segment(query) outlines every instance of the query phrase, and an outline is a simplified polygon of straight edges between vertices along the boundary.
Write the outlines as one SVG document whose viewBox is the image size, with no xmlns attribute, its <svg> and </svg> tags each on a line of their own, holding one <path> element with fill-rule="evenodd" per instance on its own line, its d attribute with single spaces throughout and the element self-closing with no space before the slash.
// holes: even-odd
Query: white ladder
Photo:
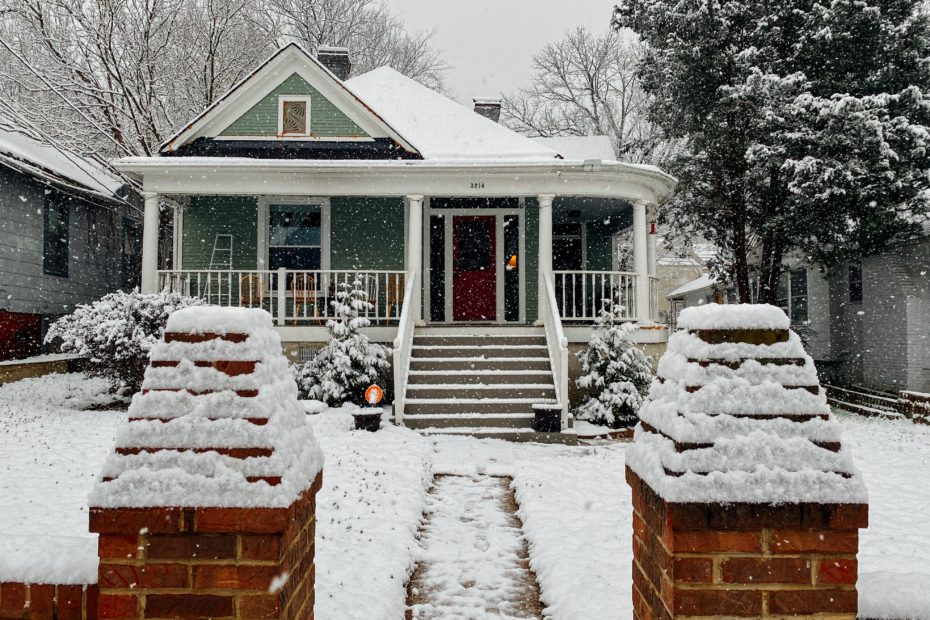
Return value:
<svg viewBox="0 0 930 620">
<path fill-rule="evenodd" d="M 209 270 L 220 269 L 231 269 L 233 256 L 233 234 L 217 234 L 216 233 L 210 259 Z M 218 254 L 220 258 L 225 257 L 221 264 L 217 263 Z"/>
</svg>

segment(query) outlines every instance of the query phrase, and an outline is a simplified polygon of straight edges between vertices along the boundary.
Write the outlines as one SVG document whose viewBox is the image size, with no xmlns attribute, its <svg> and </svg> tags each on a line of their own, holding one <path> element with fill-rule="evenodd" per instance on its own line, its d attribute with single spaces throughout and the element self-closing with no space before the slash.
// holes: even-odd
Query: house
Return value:
<svg viewBox="0 0 930 620">
<path fill-rule="evenodd" d="M 131 205 L 131 195 L 123 181 L 102 169 L 100 165 L 25 133 L 11 129 L 12 123 L 4 121 L 0 125 L 0 293 L 0 360 L 17 359 L 40 354 L 46 327 L 50 321 L 73 310 L 77 304 L 87 303 L 117 289 L 131 289 L 139 284 L 141 229 L 141 205 Z"/>
<path fill-rule="evenodd" d="M 651 323 L 656 315 L 654 240 L 646 225 L 674 188 L 674 179 L 654 167 L 566 156 L 548 145 L 521 136 L 494 122 L 499 102 L 479 98 L 471 111 L 385 66 L 350 79 L 348 50 L 324 47 L 314 56 L 294 44 L 286 45 L 163 144 L 156 156 L 119 159 L 114 165 L 143 184 L 145 200 L 142 290 L 176 289 L 224 305 L 260 306 L 269 309 L 290 352 L 298 354 L 327 339 L 324 326 L 337 286 L 359 279 L 373 305 L 371 338 L 394 345 L 394 413 L 397 421 L 419 429 L 459 425 L 465 432 L 522 433 L 531 425 L 534 403 L 560 407 L 563 429 L 569 426 L 569 346 L 582 346 L 605 297 L 616 296 L 627 308 L 626 319 L 643 324 L 636 337 L 646 346 L 661 346 L 667 333 Z M 174 210 L 172 270 L 158 270 L 159 208 L 164 203 Z M 632 226 L 636 256 L 632 272 L 612 270 L 613 235 Z"/>
</svg>

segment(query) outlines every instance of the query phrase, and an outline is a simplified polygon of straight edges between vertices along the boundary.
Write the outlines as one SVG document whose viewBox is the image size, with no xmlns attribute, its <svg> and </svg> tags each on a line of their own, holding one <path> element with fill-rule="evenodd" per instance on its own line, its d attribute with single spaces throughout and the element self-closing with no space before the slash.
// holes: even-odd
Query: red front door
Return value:
<svg viewBox="0 0 930 620">
<path fill-rule="evenodd" d="M 496 245 L 496 216 L 453 216 L 453 321 L 485 321 L 496 320 L 496 271 L 495 267 Z"/>
</svg>

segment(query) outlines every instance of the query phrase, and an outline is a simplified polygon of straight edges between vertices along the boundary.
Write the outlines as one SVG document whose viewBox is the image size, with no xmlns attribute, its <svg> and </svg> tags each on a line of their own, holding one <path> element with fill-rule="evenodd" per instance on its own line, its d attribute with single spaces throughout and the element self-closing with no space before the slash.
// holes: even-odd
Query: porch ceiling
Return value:
<svg viewBox="0 0 930 620">
<path fill-rule="evenodd" d="M 602 221 L 619 217 L 629 225 L 632 225 L 632 205 L 626 200 L 614 198 L 579 196 L 565 196 L 556 198 L 553 207 L 553 219 L 556 224 L 561 223 L 575 221 L 589 222 Z"/>
</svg>

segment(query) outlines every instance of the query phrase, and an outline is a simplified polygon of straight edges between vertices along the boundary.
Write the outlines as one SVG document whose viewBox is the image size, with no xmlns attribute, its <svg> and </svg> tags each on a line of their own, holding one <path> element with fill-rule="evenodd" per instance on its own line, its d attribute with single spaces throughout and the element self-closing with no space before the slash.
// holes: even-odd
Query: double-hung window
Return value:
<svg viewBox="0 0 930 620">
<path fill-rule="evenodd" d="M 323 243 L 322 216 L 322 207 L 318 204 L 269 204 L 269 240 L 268 251 L 270 268 L 274 270 L 280 268 L 300 270 L 318 270 L 322 268 Z"/>
<path fill-rule="evenodd" d="M 70 209 L 66 198 L 58 193 L 52 192 L 45 195 L 43 214 L 44 233 L 43 237 L 43 272 L 48 275 L 63 277 L 69 277 L 69 231 Z"/>
<path fill-rule="evenodd" d="M 804 267 L 783 273 L 779 280 L 777 291 L 777 305 L 785 311 L 793 325 L 808 322 L 808 300 L 807 271 Z"/>
<path fill-rule="evenodd" d="M 848 266 L 848 276 L 849 298 L 850 303 L 861 304 L 863 301 L 863 274 L 861 264 L 857 264 Z"/>
</svg>

